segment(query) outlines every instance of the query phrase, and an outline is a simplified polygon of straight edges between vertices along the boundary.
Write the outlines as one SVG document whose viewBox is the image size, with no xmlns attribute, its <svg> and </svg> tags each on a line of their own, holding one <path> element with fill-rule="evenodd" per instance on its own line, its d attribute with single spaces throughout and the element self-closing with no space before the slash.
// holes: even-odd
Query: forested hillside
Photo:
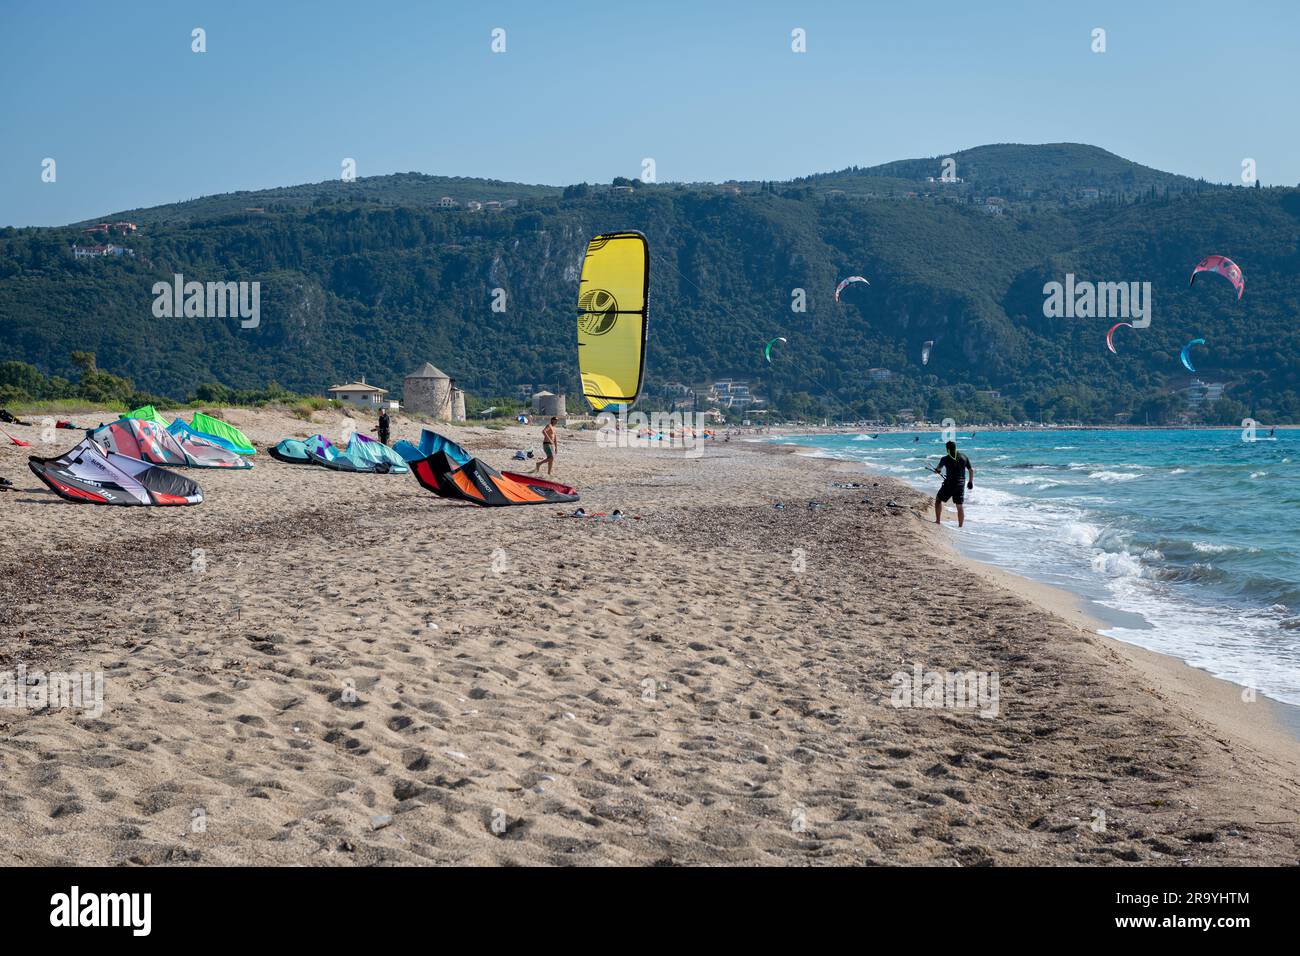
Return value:
<svg viewBox="0 0 1300 956">
<path fill-rule="evenodd" d="M 184 399 L 208 382 L 252 390 L 273 382 L 298 392 L 315 392 L 356 376 L 400 392 L 402 375 L 431 360 L 476 395 L 510 394 L 519 382 L 577 390 L 573 307 L 584 243 L 597 232 L 633 228 L 646 233 L 652 247 L 651 318 L 646 389 L 655 408 L 666 384 L 737 376 L 791 414 L 884 418 L 906 406 L 929 418 L 1171 421 L 1187 411 L 1176 389 L 1192 382 L 1177 356 L 1184 342 L 1200 336 L 1199 379 L 1227 385 L 1224 402 L 1199 414 L 1228 421 L 1252 414 L 1263 422 L 1300 419 L 1300 190 L 1211 187 L 1131 164 L 1089 147 L 1044 147 L 986 147 L 959 196 L 925 184 L 940 172 L 931 160 L 726 190 L 711 185 L 639 184 L 631 191 L 584 185 L 560 189 L 403 175 L 226 196 L 106 216 L 139 224 L 130 236 L 91 240 L 78 227 L 0 230 L 0 361 L 28 363 L 46 374 L 74 377 L 73 351 L 94 352 L 100 368 L 130 378 L 143 390 Z M 1043 285 L 1070 272 L 1080 280 L 1152 283 L 1152 326 L 1117 335 L 1118 356 L 1105 350 L 1104 334 L 1115 319 L 1045 319 Z M 152 286 L 178 273 L 187 280 L 261 282 L 261 325 L 246 330 L 234 319 L 154 318 Z M 1187 284 L 1192 267 L 1210 252 L 1231 256 L 1247 276 L 1242 300 L 1216 275 Z M 913 182 L 914 195 L 860 196 L 837 185 L 849 181 Z M 73 259 L 72 245 L 111 240 L 133 249 L 134 256 Z M 436 208 L 440 197 L 519 200 L 499 211 Z M 855 272 L 870 278 L 833 302 L 836 281 Z M 766 364 L 761 346 L 778 334 L 789 339 Z M 13 385 L 18 366 L 0 366 L 0 389 Z M 493 312 L 494 289 L 505 289 L 506 312 Z M 1083 187 L 1099 189 L 1099 201 L 1075 201 Z M 806 312 L 791 311 L 799 288 L 806 294 Z M 919 359 L 926 340 L 936 343 L 927 367 Z M 872 368 L 893 372 L 888 381 L 873 381 Z"/>
</svg>

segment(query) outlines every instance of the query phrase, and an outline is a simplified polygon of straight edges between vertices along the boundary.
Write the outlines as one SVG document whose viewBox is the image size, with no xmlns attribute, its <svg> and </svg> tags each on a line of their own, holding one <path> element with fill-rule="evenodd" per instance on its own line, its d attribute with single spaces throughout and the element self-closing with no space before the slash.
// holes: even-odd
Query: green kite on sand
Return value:
<svg viewBox="0 0 1300 956">
<path fill-rule="evenodd" d="M 147 404 L 126 413 L 121 416 L 124 418 L 137 419 L 151 421 L 155 423 L 164 429 L 168 428 L 169 423 L 160 415 L 152 404 Z"/>
<path fill-rule="evenodd" d="M 214 418 L 202 413 L 196 412 L 192 417 L 191 428 L 197 432 L 223 439 L 232 450 L 243 456 L 255 454 L 255 450 L 250 440 L 237 428 L 219 419 Z"/>
</svg>

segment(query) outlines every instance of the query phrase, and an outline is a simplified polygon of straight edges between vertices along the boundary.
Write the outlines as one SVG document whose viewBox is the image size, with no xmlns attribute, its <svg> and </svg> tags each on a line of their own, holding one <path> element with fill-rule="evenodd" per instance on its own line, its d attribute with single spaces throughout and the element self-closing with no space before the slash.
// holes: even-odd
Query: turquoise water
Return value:
<svg viewBox="0 0 1300 956">
<path fill-rule="evenodd" d="M 976 466 L 975 489 L 966 493 L 967 527 L 951 531 L 962 553 L 1081 595 L 1089 611 L 1109 625 L 1102 633 L 1168 655 L 1288 703 L 1300 704 L 1300 430 L 1257 430 L 1254 441 L 1245 441 L 1240 430 L 1052 430 L 958 433 L 955 440 Z M 940 482 L 923 467 L 944 452 L 938 432 L 803 436 L 780 440 L 810 446 L 810 454 L 861 461 L 873 472 L 894 476 L 932 494 Z"/>
</svg>

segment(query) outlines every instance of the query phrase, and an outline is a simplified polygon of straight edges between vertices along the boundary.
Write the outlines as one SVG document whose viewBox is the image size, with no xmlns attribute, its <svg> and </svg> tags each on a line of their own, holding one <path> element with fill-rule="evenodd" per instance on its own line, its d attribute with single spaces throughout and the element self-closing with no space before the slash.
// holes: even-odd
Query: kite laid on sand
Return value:
<svg viewBox="0 0 1300 956">
<path fill-rule="evenodd" d="M 29 457 L 29 466 L 33 473 L 57 494 L 66 500 L 77 503 L 154 506 L 200 504 L 203 499 L 200 487 L 189 478 L 137 459 L 107 452 L 88 438 L 56 458 Z"/>
<path fill-rule="evenodd" d="M 409 469 L 406 462 L 400 454 L 372 437 L 353 432 L 346 447 L 341 449 L 319 433 L 305 440 L 285 439 L 269 450 L 270 455 L 277 460 L 289 464 L 313 464 L 340 471 L 381 474 L 405 474 Z"/>
<path fill-rule="evenodd" d="M 174 422 L 182 427 L 175 431 L 153 419 L 138 417 L 124 417 L 90 431 L 89 437 L 110 453 L 140 460 L 151 464 L 178 467 L 194 467 L 240 469 L 252 468 L 251 464 L 239 455 L 206 436 L 192 430 L 182 422 Z"/>
<path fill-rule="evenodd" d="M 475 457 L 459 467 L 444 450 L 411 463 L 411 468 L 419 484 L 439 497 L 466 502 L 485 507 L 578 502 L 579 497 L 575 488 L 531 475 L 497 471 Z"/>
</svg>

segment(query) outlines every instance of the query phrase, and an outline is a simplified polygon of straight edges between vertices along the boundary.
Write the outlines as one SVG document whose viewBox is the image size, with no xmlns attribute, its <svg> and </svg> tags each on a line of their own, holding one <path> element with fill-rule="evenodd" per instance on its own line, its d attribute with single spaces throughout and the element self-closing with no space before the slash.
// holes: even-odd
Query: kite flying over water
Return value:
<svg viewBox="0 0 1300 956">
<path fill-rule="evenodd" d="M 1116 330 L 1121 327 L 1134 328 L 1133 323 L 1121 322 L 1112 326 L 1106 334 L 1106 344 L 1109 350 L 1114 354 L 1118 354 L 1113 342 L 1113 335 Z"/>
<path fill-rule="evenodd" d="M 1190 349 L 1195 345 L 1205 345 L 1205 340 L 1202 338 L 1196 338 L 1187 343 L 1181 350 L 1180 357 L 1183 365 L 1191 372 L 1195 373 L 1196 371 L 1191 362 L 1190 355 Z"/>
<path fill-rule="evenodd" d="M 834 298 L 838 304 L 841 292 L 850 284 L 856 282 L 861 282 L 870 285 L 869 281 L 865 277 L 855 275 L 842 280 L 835 289 Z"/>
<path fill-rule="evenodd" d="M 771 364 L 771 350 L 774 343 L 779 342 L 788 344 L 787 339 L 779 336 L 768 341 L 763 352 L 768 363 Z"/>
<path fill-rule="evenodd" d="M 928 364 L 932 349 L 934 344 L 933 340 L 929 340 L 923 343 L 921 357 L 923 366 Z"/>
<path fill-rule="evenodd" d="M 1193 285 L 1198 273 L 1208 271 L 1222 275 L 1229 280 L 1237 291 L 1237 298 L 1240 300 L 1244 291 L 1244 277 L 1241 269 L 1236 263 L 1226 257 L 1219 255 L 1210 255 L 1201 260 L 1192 273 L 1189 285 Z"/>
</svg>

